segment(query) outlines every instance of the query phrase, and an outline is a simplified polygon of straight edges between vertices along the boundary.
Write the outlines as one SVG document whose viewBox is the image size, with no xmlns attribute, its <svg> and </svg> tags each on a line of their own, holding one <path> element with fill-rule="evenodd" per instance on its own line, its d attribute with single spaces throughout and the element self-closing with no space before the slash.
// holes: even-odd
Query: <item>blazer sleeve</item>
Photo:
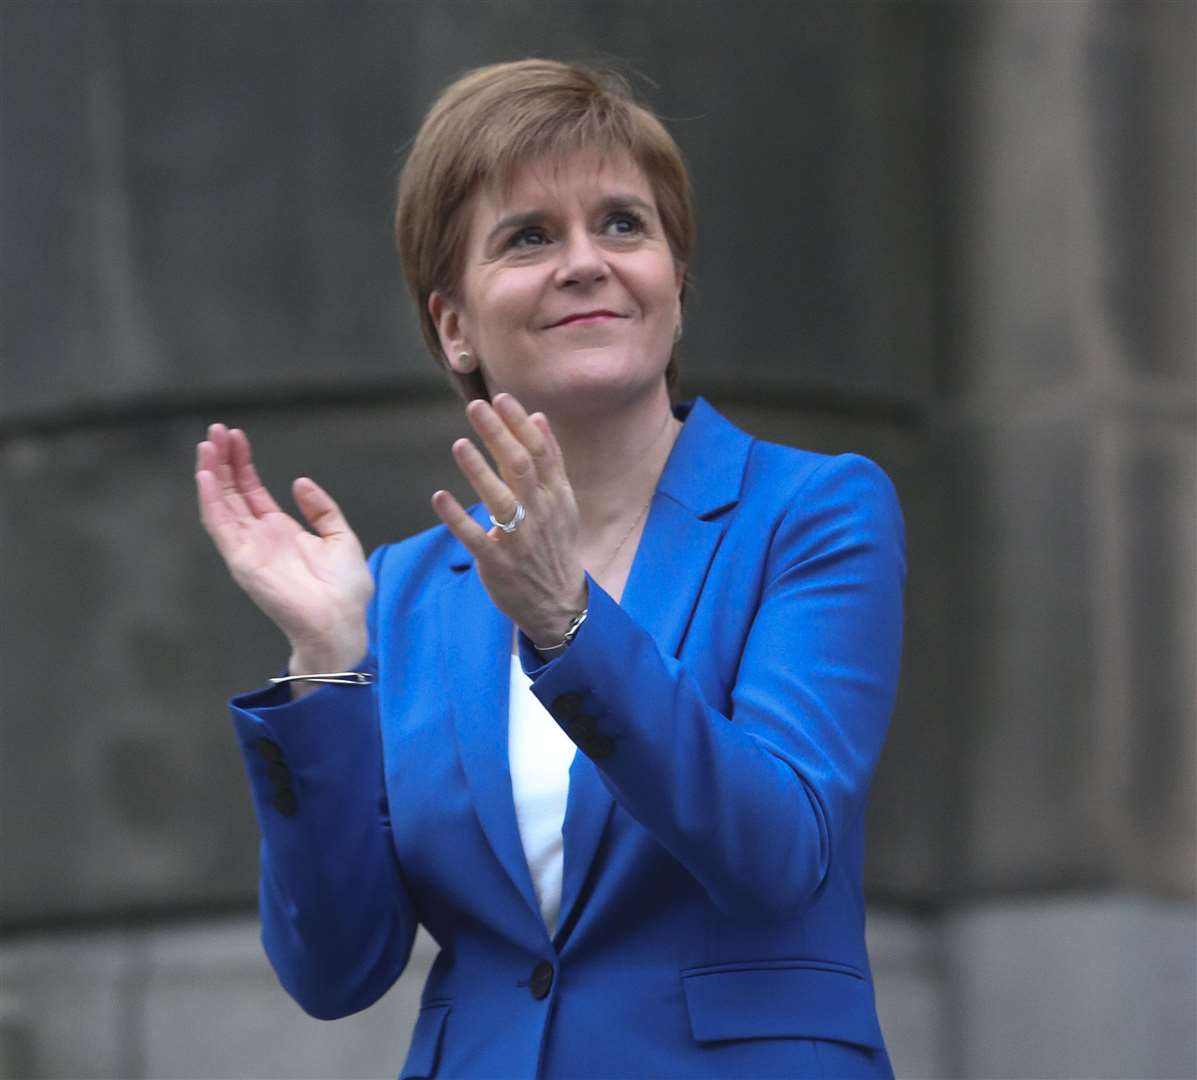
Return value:
<svg viewBox="0 0 1197 1080">
<path fill-rule="evenodd" d="M 660 652 L 653 638 L 591 580 L 588 617 L 568 651 L 544 665 L 524 641 L 522 654 L 537 696 L 595 765 L 614 799 L 694 875 L 720 910 L 735 917 L 775 919 L 790 917 L 818 894 L 836 854 L 837 841 L 861 814 L 892 710 L 899 668 L 904 574 L 904 531 L 896 495 L 884 472 L 863 456 L 847 455 L 828 459 L 802 486 L 777 526 L 765 555 L 764 586 L 748 629 L 726 715 L 711 706 L 684 663 Z"/>
<path fill-rule="evenodd" d="M 295 702 L 287 688 L 271 688 L 232 699 L 231 716 L 250 781 L 252 799 L 261 834 L 259 896 L 263 947 L 282 985 L 309 1014 L 322 1019 L 334 1019 L 366 1008 L 383 995 L 400 975 L 410 954 L 417 921 L 401 876 L 389 825 L 375 687 L 325 685 Z M 359 669 L 375 672 L 374 644 Z M 376 600 L 370 607 L 370 642 L 375 642 Z M 369 560 L 376 580 L 383 548 Z"/>
</svg>

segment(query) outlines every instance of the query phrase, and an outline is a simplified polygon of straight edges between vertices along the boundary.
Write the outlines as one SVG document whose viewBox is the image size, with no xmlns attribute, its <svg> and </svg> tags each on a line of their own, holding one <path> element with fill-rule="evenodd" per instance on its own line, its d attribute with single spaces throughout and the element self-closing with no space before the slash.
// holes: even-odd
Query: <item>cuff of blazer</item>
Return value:
<svg viewBox="0 0 1197 1080">
<path fill-rule="evenodd" d="M 568 647 L 555 656 L 547 659 L 537 650 L 534 643 L 520 630 L 517 635 L 517 652 L 523 671 L 533 682 L 546 672 L 553 669 L 575 650 L 586 637 L 586 624 L 589 620 L 590 598 L 601 592 L 611 604 L 615 603 L 587 573 L 585 577 L 587 592 L 588 614 Z"/>
<path fill-rule="evenodd" d="M 259 759 L 263 759 L 261 739 L 274 741 L 286 748 L 288 757 L 298 761 L 327 759 L 332 745 L 349 737 L 356 728 L 374 731 L 373 738 L 377 743 L 376 702 L 377 683 L 363 686 L 322 684 L 302 698 L 293 699 L 288 685 L 269 686 L 235 696 L 228 703 L 236 734 L 252 774 Z M 373 655 L 369 654 L 353 669 L 376 675 L 377 666 Z"/>
<path fill-rule="evenodd" d="M 571 644 L 561 655 L 545 661 L 521 633 L 519 644 L 521 663 L 532 682 L 532 691 L 569 737 L 585 755 L 597 761 L 609 757 L 614 749 L 613 734 L 604 730 L 605 712 L 593 692 L 597 682 L 596 673 L 603 670 L 604 665 L 596 662 L 596 650 L 611 651 L 621 639 L 626 641 L 629 628 L 644 633 L 610 595 L 588 576 L 588 615 Z"/>
</svg>

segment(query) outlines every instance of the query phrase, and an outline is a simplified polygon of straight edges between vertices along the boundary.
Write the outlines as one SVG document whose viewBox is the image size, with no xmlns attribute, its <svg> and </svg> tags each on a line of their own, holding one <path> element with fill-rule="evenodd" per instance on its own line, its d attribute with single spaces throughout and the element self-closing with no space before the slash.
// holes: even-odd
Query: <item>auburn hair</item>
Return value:
<svg viewBox="0 0 1197 1080">
<path fill-rule="evenodd" d="M 548 158 L 559 162 L 580 151 L 628 154 L 649 181 L 674 262 L 683 269 L 683 302 L 695 232 L 690 182 L 681 151 L 658 117 L 634 99 L 626 80 L 612 71 L 545 59 L 527 59 L 473 69 L 449 85 L 432 104 L 413 142 L 399 178 L 394 234 L 405 279 L 416 305 L 423 335 L 431 355 L 453 375 L 464 398 L 489 397 L 480 369 L 463 376 L 451 372 L 428 306 L 433 291 L 458 300 L 470 224 L 467 204 L 483 186 L 508 191 L 522 166 Z M 675 391 L 678 374 L 676 348 L 665 374 L 671 393 Z"/>
</svg>

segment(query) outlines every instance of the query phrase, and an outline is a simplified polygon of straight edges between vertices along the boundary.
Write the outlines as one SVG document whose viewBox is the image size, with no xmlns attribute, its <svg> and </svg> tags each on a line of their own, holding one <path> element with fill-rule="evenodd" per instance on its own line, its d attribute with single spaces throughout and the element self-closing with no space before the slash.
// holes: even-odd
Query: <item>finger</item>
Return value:
<svg viewBox="0 0 1197 1080">
<path fill-rule="evenodd" d="M 493 457 L 504 480 L 514 488 L 519 496 L 529 502 L 535 493 L 537 478 L 535 464 L 530 453 L 515 436 L 489 403 L 481 400 L 473 400 L 467 408 L 467 417 Z"/>
<path fill-rule="evenodd" d="M 565 474 L 564 457 L 547 417 L 543 412 L 536 412 L 530 417 L 530 421 L 539 429 L 545 442 L 546 454 L 556 468 L 564 475 Z"/>
<path fill-rule="evenodd" d="M 547 417 L 544 413 L 538 412 L 531 417 L 545 439 L 547 450 L 547 455 L 551 463 L 548 474 L 560 484 L 568 487 L 570 483 L 564 454 Z"/>
<path fill-rule="evenodd" d="M 494 403 L 499 415 L 531 455 L 538 485 L 556 489 L 568 484 L 562 455 L 543 412 L 530 416 L 513 395 L 503 393 L 496 396 Z"/>
<path fill-rule="evenodd" d="M 228 513 L 237 520 L 244 520 L 251 516 L 243 500 L 229 499 L 229 490 L 221 480 L 222 465 L 220 452 L 212 440 L 205 440 L 197 445 L 196 456 L 196 472 L 205 471 L 210 472 L 216 485 L 215 494 L 223 503 Z"/>
<path fill-rule="evenodd" d="M 227 457 L 227 429 L 224 424 L 218 423 L 209 424 L 207 432 L 207 438 L 214 451 L 217 478 L 223 482 L 223 478 L 220 474 L 220 470 L 228 464 Z"/>
<path fill-rule="evenodd" d="M 211 471 L 215 475 L 217 467 L 217 459 L 215 447 L 210 440 L 204 440 L 197 444 L 196 451 L 196 472 L 204 470 Z"/>
<path fill-rule="evenodd" d="M 500 521 L 509 521 L 514 514 L 517 497 L 510 488 L 494 471 L 481 452 L 469 439 L 461 438 L 454 443 L 452 449 L 454 458 L 460 470 L 490 513 Z"/>
<path fill-rule="evenodd" d="M 432 495 L 432 506 L 439 519 L 447 526 L 452 533 L 476 558 L 487 553 L 488 534 L 461 506 L 450 492 L 443 490 L 439 490 Z"/>
<path fill-rule="evenodd" d="M 238 489 L 232 466 L 229 432 L 226 426 L 220 423 L 213 423 L 208 430 L 208 440 L 214 448 L 213 471 L 219 482 L 230 511 L 238 518 L 248 518 L 253 516 L 248 504 Z"/>
<path fill-rule="evenodd" d="M 501 393 L 495 396 L 493 403 L 495 410 L 511 432 L 530 454 L 538 470 L 550 463 L 549 449 L 541 429 L 534 424 L 524 408 L 514 396 L 508 393 Z"/>
<path fill-rule="evenodd" d="M 240 530 L 238 522 L 227 506 L 217 476 L 210 470 L 205 468 L 196 472 L 197 497 L 201 521 L 222 556 L 229 559 Z"/>
<path fill-rule="evenodd" d="M 280 511 L 279 506 L 261 481 L 252 460 L 252 449 L 247 435 L 242 429 L 231 429 L 228 434 L 230 453 L 230 461 L 235 483 L 251 512 L 256 516 Z"/>
<path fill-rule="evenodd" d="M 330 538 L 350 534 L 351 531 L 338 505 L 327 492 L 308 477 L 300 477 L 293 482 L 292 491 L 296 502 L 304 517 L 317 535 L 323 538 Z"/>
</svg>

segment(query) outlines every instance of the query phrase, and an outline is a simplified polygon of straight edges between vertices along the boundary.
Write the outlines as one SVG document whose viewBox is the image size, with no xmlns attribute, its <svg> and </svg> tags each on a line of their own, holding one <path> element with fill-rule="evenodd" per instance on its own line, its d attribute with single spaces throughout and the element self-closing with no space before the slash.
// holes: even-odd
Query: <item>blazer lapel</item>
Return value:
<svg viewBox="0 0 1197 1080">
<path fill-rule="evenodd" d="M 738 430 L 699 398 L 692 406 L 659 482 L 620 605 L 651 636 L 664 654 L 677 657 L 710 565 L 725 532 L 724 511 L 738 501 L 751 438 Z M 563 888 L 560 927 L 568 927 L 571 914 L 579 901 L 614 803 L 593 762 L 578 753 L 570 772 L 570 786 L 563 832 L 564 846 Z"/>
<path fill-rule="evenodd" d="M 468 557 L 453 566 L 458 576 L 441 591 L 441 635 L 447 687 L 459 755 L 481 826 L 491 847 L 529 908 L 540 917 L 515 816 L 508 758 L 508 720 L 512 623 L 495 607 Z"/>
<path fill-rule="evenodd" d="M 708 569 L 724 534 L 727 510 L 738 502 L 752 439 L 716 412 L 700 397 L 691 406 L 659 482 L 652 507 L 620 604 L 637 623 L 651 634 L 663 653 L 678 656 L 696 602 L 705 584 Z"/>
</svg>

